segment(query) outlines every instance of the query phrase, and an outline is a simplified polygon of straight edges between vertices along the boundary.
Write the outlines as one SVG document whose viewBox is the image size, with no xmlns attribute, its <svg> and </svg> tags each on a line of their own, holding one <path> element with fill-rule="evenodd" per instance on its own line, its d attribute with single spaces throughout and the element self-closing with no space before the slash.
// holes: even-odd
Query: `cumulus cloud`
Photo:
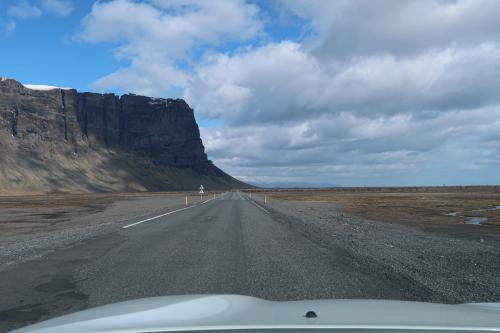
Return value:
<svg viewBox="0 0 500 333">
<path fill-rule="evenodd" d="M 484 43 L 498 41 L 500 36 L 497 14 L 500 10 L 500 3 L 495 0 L 413 0 L 403 1 L 393 0 L 359 1 L 342 0 L 336 1 L 308 0 L 282 0 L 282 6 L 297 15 L 310 21 L 312 28 L 316 33 L 303 42 L 309 50 L 318 57 L 347 57 L 389 53 L 397 56 L 413 54 L 435 48 L 447 48 L 455 44 L 462 46 L 473 46 Z"/>
<path fill-rule="evenodd" d="M 169 87 L 183 85 L 186 75 L 176 68 L 176 62 L 192 57 L 190 52 L 195 52 L 198 47 L 209 45 L 216 46 L 225 41 L 247 40 L 261 32 L 261 23 L 257 19 L 258 7 L 241 1 L 222 1 L 212 2 L 197 0 L 182 1 L 170 0 L 158 0 L 140 3 L 128 0 L 116 0 L 107 2 L 96 2 L 83 22 L 83 27 L 80 37 L 85 41 L 94 43 L 107 42 L 118 44 L 114 51 L 117 58 L 131 62 L 126 66 L 95 83 L 100 87 L 120 87 L 127 91 L 157 95 L 165 94 Z M 129 78 L 143 78 L 138 81 Z M 159 73 L 155 70 L 164 67 Z"/>
<path fill-rule="evenodd" d="M 500 2 L 493 0 L 416 0 L 340 1 L 289 0 L 277 3 L 281 13 L 301 25 L 294 38 L 284 38 L 272 28 L 263 20 L 266 4 L 241 1 L 210 2 L 199 0 L 153 0 L 142 2 L 127 0 L 115 0 L 106 2 L 97 2 L 82 23 L 81 38 L 86 42 L 111 44 L 117 59 L 127 63 L 121 69 L 97 80 L 94 85 L 102 89 L 117 87 L 127 91 L 157 96 L 168 94 L 174 88 L 181 92 L 198 116 L 222 120 L 224 125 L 201 129 L 208 155 L 225 170 L 245 180 L 262 182 L 283 181 L 338 183 L 348 185 L 389 185 L 499 182 L 500 176 L 496 170 L 500 161 L 500 82 L 500 28 L 496 15 L 500 10 Z"/>
<path fill-rule="evenodd" d="M 386 116 L 376 119 L 345 113 L 334 115 L 324 115 L 284 126 L 273 124 L 201 129 L 203 139 L 209 153 L 221 166 L 233 174 L 253 182 L 284 182 L 337 183 L 348 185 L 413 185 L 471 182 L 480 183 L 486 180 L 480 176 L 497 169 L 500 153 L 500 138 L 497 134 L 500 127 L 500 106 L 472 110 L 447 112 L 432 118 L 415 118 L 410 115 Z M 457 179 L 457 174 L 471 179 Z"/>
<path fill-rule="evenodd" d="M 99 89 L 105 91 L 111 87 L 119 87 L 127 91 L 150 96 L 163 96 L 167 92 L 172 92 L 175 87 L 182 87 L 185 83 L 187 79 L 187 74 L 180 70 L 166 61 L 154 62 L 148 62 L 148 58 L 147 55 L 138 59 L 134 59 L 129 67 L 125 67 L 118 70 L 97 80 L 92 84 Z"/>
<path fill-rule="evenodd" d="M 314 115 L 348 112 L 374 117 L 386 114 L 411 113 L 422 116 L 432 112 L 443 112 L 451 110 L 475 108 L 500 103 L 498 74 L 500 70 L 500 47 L 495 44 L 482 44 L 472 48 L 451 47 L 441 50 L 430 50 L 417 56 L 398 58 L 393 55 L 376 55 L 342 61 L 335 59 L 320 61 L 303 50 L 299 43 L 283 42 L 278 44 L 270 44 L 257 49 L 233 55 L 218 55 L 209 57 L 197 70 L 197 75 L 191 80 L 186 92 L 187 99 L 193 102 L 198 112 L 210 117 L 221 117 L 235 124 L 245 124 L 249 122 L 268 122 L 307 119 Z"/>
</svg>

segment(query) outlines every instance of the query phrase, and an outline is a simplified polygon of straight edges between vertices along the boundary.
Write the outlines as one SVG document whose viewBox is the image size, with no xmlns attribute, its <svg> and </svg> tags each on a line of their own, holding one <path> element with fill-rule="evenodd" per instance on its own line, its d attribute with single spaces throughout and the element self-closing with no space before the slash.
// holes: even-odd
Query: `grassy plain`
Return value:
<svg viewBox="0 0 500 333">
<path fill-rule="evenodd" d="M 500 225 L 500 186 L 458 186 L 456 187 L 417 187 L 395 188 L 341 188 L 324 190 L 316 189 L 305 189 L 262 191 L 267 194 L 270 199 L 290 200 L 294 201 L 325 202 L 336 203 L 342 211 L 370 219 L 393 223 L 429 225 L 450 224 L 465 224 L 471 217 L 484 217 L 488 219 L 482 225 Z"/>
</svg>

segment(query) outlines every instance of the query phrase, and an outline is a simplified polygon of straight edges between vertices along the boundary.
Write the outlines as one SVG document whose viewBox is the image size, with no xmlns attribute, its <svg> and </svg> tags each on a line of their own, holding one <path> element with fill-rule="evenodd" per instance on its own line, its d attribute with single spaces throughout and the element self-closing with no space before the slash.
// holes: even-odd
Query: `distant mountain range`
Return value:
<svg viewBox="0 0 500 333">
<path fill-rule="evenodd" d="M 218 168 L 207 158 L 193 111 L 184 100 L 153 98 L 129 94 L 120 97 L 113 94 L 80 93 L 73 89 L 47 86 L 25 86 L 15 80 L 0 78 L 0 192 L 120 191 L 146 190 L 153 191 L 187 189 L 197 189 L 201 183 L 208 189 L 244 188 L 250 186 L 235 179 Z"/>
<path fill-rule="evenodd" d="M 326 188 L 341 187 L 341 185 L 335 184 L 314 183 L 306 182 L 295 182 L 292 181 L 288 182 L 270 182 L 264 183 L 252 182 L 251 184 L 258 187 L 267 188 Z"/>
</svg>

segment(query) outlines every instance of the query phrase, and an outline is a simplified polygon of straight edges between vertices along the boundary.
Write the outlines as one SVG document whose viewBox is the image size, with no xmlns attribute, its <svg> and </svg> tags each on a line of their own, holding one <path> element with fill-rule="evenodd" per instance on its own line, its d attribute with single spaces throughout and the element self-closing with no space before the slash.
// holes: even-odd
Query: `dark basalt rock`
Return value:
<svg viewBox="0 0 500 333">
<path fill-rule="evenodd" d="M 35 146 L 40 142 L 56 142 L 71 146 L 74 151 L 84 148 L 93 148 L 102 147 L 121 151 L 152 160 L 156 165 L 190 169 L 200 174 L 221 177 L 230 177 L 218 168 L 207 158 L 193 111 L 183 99 L 173 99 L 153 98 L 131 94 L 127 94 L 120 97 L 113 94 L 81 93 L 71 89 L 33 90 L 12 79 L 0 79 L 0 131 L 7 131 L 21 143 L 25 145 Z"/>
</svg>

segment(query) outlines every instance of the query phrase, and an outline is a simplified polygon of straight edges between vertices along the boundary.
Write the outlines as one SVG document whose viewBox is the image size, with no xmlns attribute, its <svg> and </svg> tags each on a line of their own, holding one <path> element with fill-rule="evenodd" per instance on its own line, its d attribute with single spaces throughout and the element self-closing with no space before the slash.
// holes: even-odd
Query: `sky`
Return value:
<svg viewBox="0 0 500 333">
<path fill-rule="evenodd" d="M 276 0 L 260 1 L 151 0 L 145 1 L 123 0 L 1 0 L 0 5 L 0 76 L 12 78 L 26 84 L 46 84 L 99 92 L 134 93 L 157 97 L 184 98 L 194 110 L 209 158 L 225 171 L 242 180 L 260 184 L 264 183 L 359 186 L 386 186 L 500 184 L 500 0 Z"/>
</svg>

